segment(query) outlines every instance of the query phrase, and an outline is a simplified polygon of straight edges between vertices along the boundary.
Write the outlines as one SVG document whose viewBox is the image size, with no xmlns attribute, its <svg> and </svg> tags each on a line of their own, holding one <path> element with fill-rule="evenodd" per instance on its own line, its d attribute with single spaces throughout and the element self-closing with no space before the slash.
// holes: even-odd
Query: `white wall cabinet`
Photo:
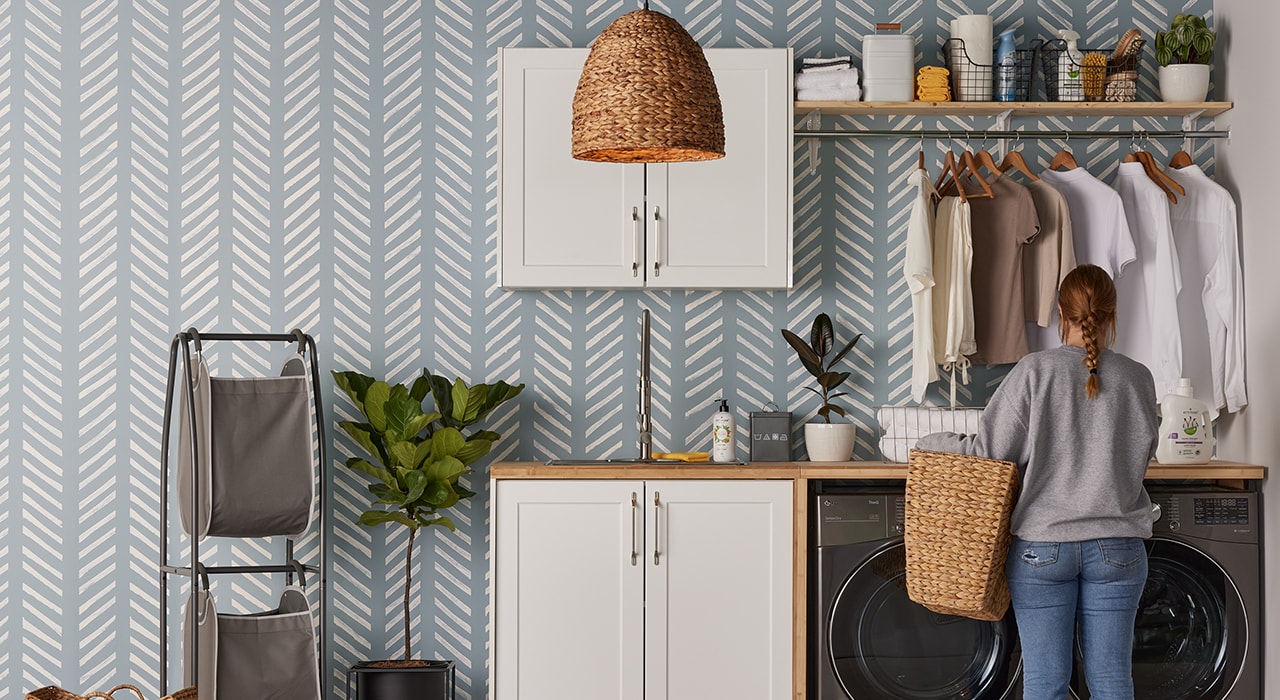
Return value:
<svg viewBox="0 0 1280 700">
<path fill-rule="evenodd" d="M 618 698 L 622 700 L 704 700 L 709 697 L 742 700 L 783 700 L 792 696 L 793 484 L 789 481 L 738 481 L 498 480 L 494 486 L 494 683 L 493 700 L 547 700 L 553 698 Z"/>
<path fill-rule="evenodd" d="M 517 48 L 500 50 L 500 285 L 506 288 L 787 288 L 791 285 L 792 189 L 792 62 L 790 49 L 706 49 L 721 98 L 726 126 L 726 157 L 713 161 L 664 164 L 624 164 L 577 161 L 571 157 L 572 100 L 588 49 Z"/>
</svg>

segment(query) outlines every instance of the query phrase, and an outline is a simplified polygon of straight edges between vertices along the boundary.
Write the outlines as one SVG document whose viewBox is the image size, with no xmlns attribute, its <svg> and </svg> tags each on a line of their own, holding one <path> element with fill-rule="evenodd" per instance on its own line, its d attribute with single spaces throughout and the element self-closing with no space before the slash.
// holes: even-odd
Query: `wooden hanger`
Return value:
<svg viewBox="0 0 1280 700">
<path fill-rule="evenodd" d="M 979 186 L 982 191 L 981 193 L 968 193 L 968 198 L 994 198 L 994 193 L 990 185 L 985 178 L 983 178 L 979 171 L 979 165 L 976 160 L 973 153 L 966 151 L 962 155 L 960 160 L 964 167 L 963 173 L 969 173 Z"/>
<path fill-rule="evenodd" d="M 1053 158 L 1050 164 L 1050 170 L 1057 170 L 1065 166 L 1066 170 L 1073 170 L 1080 167 L 1069 149 L 1064 148 Z"/>
<path fill-rule="evenodd" d="M 954 189 L 962 202 L 968 202 L 968 196 L 958 184 L 961 170 L 953 152 L 948 151 L 944 157 L 941 173 L 935 187 L 935 191 L 940 199 L 950 189 Z"/>
<path fill-rule="evenodd" d="M 1003 173 L 994 161 L 993 157 L 989 151 L 982 149 L 974 154 L 975 162 L 981 167 L 986 168 L 989 172 L 998 177 Z"/>
<path fill-rule="evenodd" d="M 1019 151 L 1008 151 L 998 169 L 1003 173 L 1011 169 L 1016 169 L 1033 181 L 1038 181 L 1040 178 L 1031 171 L 1022 155 Z"/>
<path fill-rule="evenodd" d="M 1171 157 L 1169 164 L 1169 166 L 1177 169 L 1181 169 L 1193 165 L 1194 162 L 1189 154 L 1185 150 L 1180 150 Z"/>
<path fill-rule="evenodd" d="M 1145 151 L 1128 153 L 1121 162 L 1137 162 L 1141 164 L 1147 176 L 1161 188 L 1172 203 L 1177 204 L 1177 195 L 1185 195 L 1185 188 L 1161 170 L 1152 155 Z"/>
</svg>

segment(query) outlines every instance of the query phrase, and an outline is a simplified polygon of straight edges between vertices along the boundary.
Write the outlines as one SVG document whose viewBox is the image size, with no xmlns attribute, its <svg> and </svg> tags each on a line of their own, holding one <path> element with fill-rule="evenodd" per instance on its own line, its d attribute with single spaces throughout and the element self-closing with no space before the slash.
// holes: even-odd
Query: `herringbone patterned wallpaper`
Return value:
<svg viewBox="0 0 1280 700">
<path fill-rule="evenodd" d="M 714 397 L 726 396 L 744 425 L 749 412 L 772 400 L 804 422 L 816 406 L 806 376 L 776 332 L 783 326 L 802 332 L 819 310 L 835 316 L 842 338 L 855 330 L 868 335 L 850 360 L 857 369 L 847 404 L 862 430 L 857 455 L 876 458 L 874 408 L 907 401 L 910 310 L 899 274 L 908 199 L 902 183 L 920 145 L 908 139 L 795 141 L 795 289 L 790 292 L 504 292 L 496 287 L 497 47 L 586 45 L 612 20 L 638 3 L 489 0 L 485 2 L 142 0 L 0 1 L 0 693 L 9 698 L 53 681 L 84 692 L 127 681 L 158 690 L 159 447 L 168 342 L 177 329 L 280 332 L 300 325 L 319 342 L 329 423 L 352 412 L 332 389 L 326 370 L 350 368 L 403 381 L 423 367 L 475 381 L 501 378 L 530 385 L 515 406 L 495 416 L 499 459 L 632 453 L 639 309 L 653 309 L 656 449 L 704 449 Z M 1091 46 L 1105 46 L 1134 24 L 1149 38 L 1178 11 L 1211 11 L 1213 1 L 1098 3 L 1081 0 L 903 0 L 889 8 L 825 0 L 710 2 L 653 5 L 674 16 L 708 47 L 794 46 L 798 55 L 856 53 L 875 21 L 898 20 L 919 39 L 919 62 L 936 62 L 935 48 L 950 16 L 986 10 L 1035 39 L 1072 24 Z M 333 494 L 329 685 L 337 689 L 350 662 L 396 654 L 403 532 L 352 524 L 367 500 L 363 482 L 339 466 L 356 447 L 330 430 L 331 458 L 321 482 Z M 454 513 L 459 532 L 434 531 L 423 537 L 415 586 L 414 645 L 421 654 L 458 660 L 460 698 L 482 698 L 487 692 L 488 488 L 483 472 L 469 483 L 480 495 Z M 275 600 L 280 582 L 246 575 L 214 584 L 221 609 L 252 612 Z M 224 345 L 213 353 L 214 369 L 224 375 L 268 371 L 283 348 Z M 1106 178 L 1128 144 L 1099 140 L 1071 144 L 1081 162 Z M 277 542 L 220 541 L 210 547 L 214 561 L 239 562 L 279 556 Z M 981 130 L 991 121 L 950 119 L 927 123 L 898 119 L 830 119 L 827 127 L 888 126 Z M 959 400 L 984 401 L 1002 371 L 980 369 Z M 1028 159 L 1046 161 L 1061 144 L 1026 141 Z M 1145 98 L 1155 96 L 1151 64 L 1141 78 Z M 1129 128 L 1133 121 L 1097 120 L 1093 129 Z M 317 550 L 314 536 L 299 543 L 304 557 Z M 1082 127 L 1065 120 L 1045 120 L 1046 128 Z M 1138 120 L 1151 128 L 1177 127 L 1161 120 Z M 935 157 L 948 144 L 926 143 Z M 187 550 L 175 536 L 173 557 Z"/>
</svg>

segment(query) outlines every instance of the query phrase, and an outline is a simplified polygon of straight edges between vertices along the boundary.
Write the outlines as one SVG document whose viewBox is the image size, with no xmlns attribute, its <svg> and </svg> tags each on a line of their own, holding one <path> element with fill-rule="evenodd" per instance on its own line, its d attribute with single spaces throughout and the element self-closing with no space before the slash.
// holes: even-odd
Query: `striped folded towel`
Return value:
<svg viewBox="0 0 1280 700">
<path fill-rule="evenodd" d="M 811 73 L 848 70 L 852 69 L 852 56 L 838 56 L 829 58 L 819 57 L 811 57 L 802 59 L 802 63 L 801 72 Z"/>
</svg>

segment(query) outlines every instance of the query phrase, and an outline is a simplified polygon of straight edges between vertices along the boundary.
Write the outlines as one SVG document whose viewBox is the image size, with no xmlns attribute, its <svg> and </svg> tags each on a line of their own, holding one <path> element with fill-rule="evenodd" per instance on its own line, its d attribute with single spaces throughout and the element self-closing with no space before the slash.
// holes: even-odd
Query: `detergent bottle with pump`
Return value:
<svg viewBox="0 0 1280 700">
<path fill-rule="evenodd" d="M 1174 391 L 1163 398 L 1161 405 L 1162 420 L 1159 429 L 1156 459 L 1160 464 L 1204 464 L 1210 461 L 1215 441 L 1213 437 L 1209 411 L 1206 404 L 1194 398 L 1192 386 L 1188 378 L 1180 378 Z"/>
<path fill-rule="evenodd" d="M 1081 38 L 1078 33 L 1069 29 L 1059 30 L 1059 35 L 1066 45 L 1065 50 L 1061 51 L 1058 58 L 1057 91 L 1059 101 L 1084 101 L 1084 96 L 1082 73 L 1084 54 L 1079 50 L 1077 42 Z"/>
</svg>

